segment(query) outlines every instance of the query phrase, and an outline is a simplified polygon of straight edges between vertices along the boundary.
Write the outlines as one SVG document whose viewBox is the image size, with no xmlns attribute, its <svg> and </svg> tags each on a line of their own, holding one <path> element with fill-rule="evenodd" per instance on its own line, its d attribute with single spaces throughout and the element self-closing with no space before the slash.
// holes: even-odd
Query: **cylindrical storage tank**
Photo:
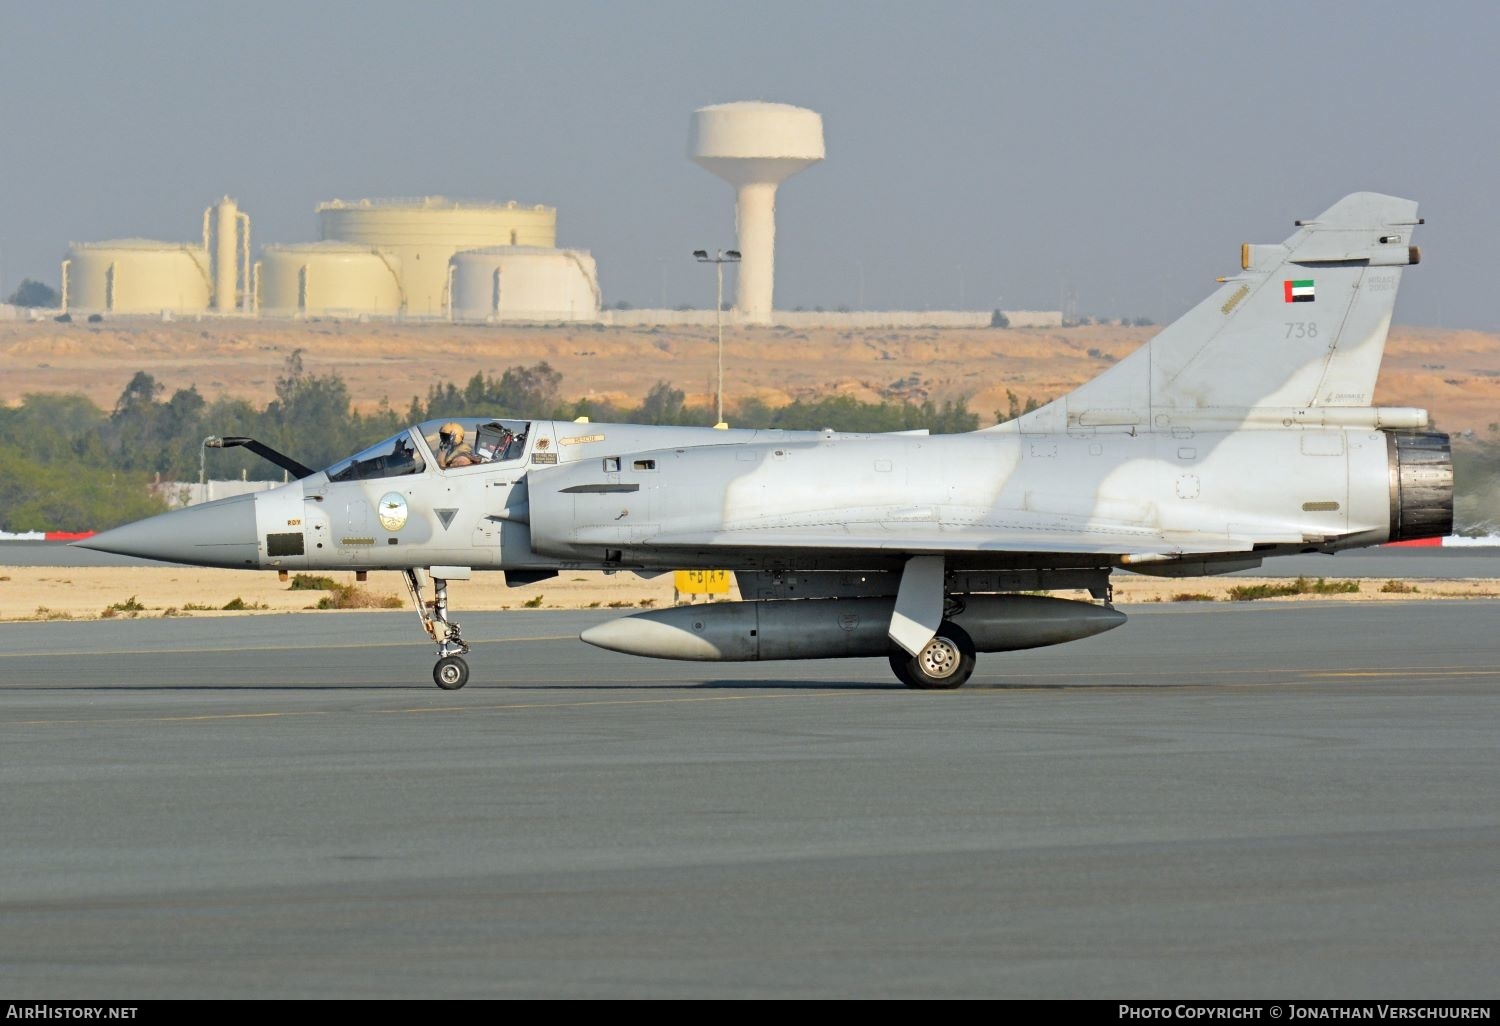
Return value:
<svg viewBox="0 0 1500 1026">
<path fill-rule="evenodd" d="M 69 249 L 67 294 L 70 309 L 87 312 L 96 311 L 129 314 L 158 314 L 162 312 L 200 312 L 208 309 L 211 293 L 208 253 L 200 247 L 165 241 L 129 239 L 89 243 L 72 243 Z"/>
<path fill-rule="evenodd" d="M 452 259 L 452 303 L 454 319 L 470 321 L 587 321 L 599 318 L 600 298 L 595 261 L 587 251 L 544 247 L 502 246 L 458 252 Z"/>
<path fill-rule="evenodd" d="M 521 246 L 552 247 L 556 245 L 556 209 L 548 206 L 454 201 L 441 196 L 416 199 L 362 200 L 354 202 L 335 200 L 318 206 L 322 239 L 362 243 L 399 256 L 406 301 L 405 312 L 411 316 L 441 316 L 447 314 L 447 276 L 450 258 L 458 251 L 493 246 Z"/>
<path fill-rule="evenodd" d="M 368 246 L 335 242 L 316 243 L 266 246 L 262 250 L 258 280 L 260 312 L 272 316 L 322 315 L 335 316 L 396 316 L 403 310 L 399 259 Z"/>
<path fill-rule="evenodd" d="M 213 293 L 214 309 L 227 312 L 235 309 L 238 277 L 238 239 L 239 211 L 234 200 L 226 196 L 214 206 Z"/>
</svg>

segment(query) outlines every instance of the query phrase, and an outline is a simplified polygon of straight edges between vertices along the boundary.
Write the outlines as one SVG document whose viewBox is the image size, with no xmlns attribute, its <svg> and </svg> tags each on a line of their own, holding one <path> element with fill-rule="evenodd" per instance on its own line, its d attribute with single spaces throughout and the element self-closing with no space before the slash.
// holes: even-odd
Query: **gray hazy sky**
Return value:
<svg viewBox="0 0 1500 1026">
<path fill-rule="evenodd" d="M 777 307 L 859 305 L 875 308 L 1057 308 L 1064 287 L 1076 292 L 1080 313 L 1173 319 L 1237 267 L 1239 242 L 1276 242 L 1349 191 L 1382 190 L 1422 202 L 1424 264 L 1408 274 L 1396 314 L 1399 322 L 1500 329 L 1496 259 L 1500 6 L 1490 2 L 1165 3 L 838 2 L 458 3 L 371 0 L 361 3 L 43 3 L 3 0 L 0 4 L 0 296 L 28 275 L 55 284 L 67 242 L 130 236 L 194 240 L 204 205 L 228 192 L 253 216 L 255 245 L 316 239 L 315 203 L 326 199 L 433 194 L 556 205 L 560 244 L 594 251 L 607 303 L 712 305 L 712 272 L 691 261 L 691 249 L 734 245 L 731 189 L 685 159 L 690 111 L 708 103 L 761 98 L 812 107 L 824 116 L 828 160 L 785 184 L 778 201 Z"/>
</svg>

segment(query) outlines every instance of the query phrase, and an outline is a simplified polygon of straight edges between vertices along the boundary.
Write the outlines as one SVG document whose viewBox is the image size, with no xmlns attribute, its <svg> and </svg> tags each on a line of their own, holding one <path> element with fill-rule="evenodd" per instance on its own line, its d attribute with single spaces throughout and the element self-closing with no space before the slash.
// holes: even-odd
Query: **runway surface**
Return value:
<svg viewBox="0 0 1500 1026">
<path fill-rule="evenodd" d="M 574 640 L 599 614 L 520 613 L 464 616 L 475 683 L 454 694 L 430 686 L 431 652 L 410 614 L 0 624 L 0 920 L 0 991 L 23 997 L 1016 996 L 1492 998 L 1500 940 L 1499 601 L 1413 603 L 1138 606 L 1120 630 L 1058 649 L 986 657 L 964 691 L 916 694 L 895 686 L 882 660 L 756 664 L 671 664 L 598 652 Z"/>
</svg>

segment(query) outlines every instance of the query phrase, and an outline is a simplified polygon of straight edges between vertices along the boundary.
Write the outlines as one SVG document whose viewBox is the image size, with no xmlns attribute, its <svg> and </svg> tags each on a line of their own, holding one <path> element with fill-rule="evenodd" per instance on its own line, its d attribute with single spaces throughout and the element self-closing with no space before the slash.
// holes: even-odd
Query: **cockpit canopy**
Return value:
<svg viewBox="0 0 1500 1026">
<path fill-rule="evenodd" d="M 430 466 L 440 470 L 455 470 L 462 467 L 518 461 L 525 453 L 531 422 L 472 417 L 429 421 L 403 431 L 331 466 L 325 470 L 330 481 L 339 482 L 402 476 L 422 473 Z"/>
<path fill-rule="evenodd" d="M 507 462 L 518 459 L 524 454 L 530 426 L 530 422 L 482 418 L 457 418 L 452 420 L 423 422 L 418 428 L 441 469 L 455 469 L 463 466 Z"/>
<path fill-rule="evenodd" d="M 408 431 L 387 439 L 329 467 L 326 472 L 330 481 L 339 482 L 390 477 L 421 473 L 425 468 L 426 462 Z"/>
</svg>

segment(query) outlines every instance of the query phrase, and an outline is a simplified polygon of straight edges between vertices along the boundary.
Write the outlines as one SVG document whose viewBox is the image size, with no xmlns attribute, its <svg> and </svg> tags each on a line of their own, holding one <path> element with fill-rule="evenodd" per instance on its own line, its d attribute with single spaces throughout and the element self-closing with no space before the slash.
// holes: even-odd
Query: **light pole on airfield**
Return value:
<svg viewBox="0 0 1500 1026">
<path fill-rule="evenodd" d="M 698 250 L 693 253 L 698 262 L 715 264 L 717 281 L 715 310 L 716 316 L 718 366 L 717 371 L 718 382 L 717 387 L 716 426 L 724 424 L 723 405 L 723 328 L 722 323 L 723 301 L 723 264 L 741 261 L 741 253 L 736 250 L 717 250 L 715 256 L 710 257 L 706 250 Z"/>
</svg>

